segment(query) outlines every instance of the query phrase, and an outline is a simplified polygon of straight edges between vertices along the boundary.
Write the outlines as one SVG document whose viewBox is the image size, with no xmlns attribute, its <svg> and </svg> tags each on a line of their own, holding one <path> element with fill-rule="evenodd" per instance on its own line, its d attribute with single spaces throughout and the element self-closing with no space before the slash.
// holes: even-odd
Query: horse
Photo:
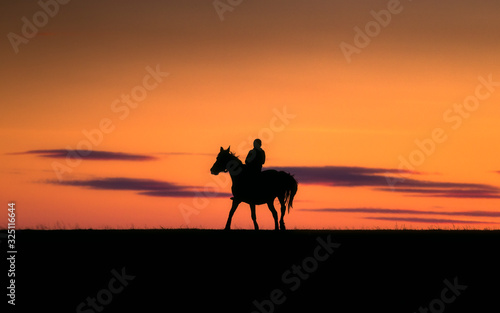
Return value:
<svg viewBox="0 0 500 313">
<path fill-rule="evenodd" d="M 232 217 L 241 202 L 248 203 L 251 209 L 251 216 L 255 230 L 259 229 L 256 219 L 255 205 L 266 204 L 271 212 L 275 223 L 275 230 L 285 230 L 284 216 L 287 208 L 289 213 L 290 209 L 293 205 L 293 200 L 297 191 L 298 183 L 292 175 L 283 171 L 271 170 L 267 170 L 260 172 L 252 172 L 234 153 L 230 151 L 230 147 L 226 150 L 221 147 L 215 162 L 210 170 L 211 174 L 216 175 L 222 172 L 229 172 L 232 182 L 232 204 L 226 225 L 224 230 L 230 230 Z M 274 201 L 277 197 L 281 205 L 281 216 L 278 228 L 278 223 L 277 212 L 274 206 Z"/>
</svg>

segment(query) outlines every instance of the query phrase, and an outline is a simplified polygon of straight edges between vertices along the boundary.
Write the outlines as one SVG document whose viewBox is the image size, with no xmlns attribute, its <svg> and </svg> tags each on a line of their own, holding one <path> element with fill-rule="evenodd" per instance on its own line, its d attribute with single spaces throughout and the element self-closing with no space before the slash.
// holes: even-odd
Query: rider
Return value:
<svg viewBox="0 0 500 313">
<path fill-rule="evenodd" d="M 255 173 L 260 173 L 262 169 L 262 166 L 265 162 L 265 153 L 263 149 L 261 147 L 262 143 L 260 139 L 255 139 L 253 143 L 254 149 L 250 150 L 245 160 L 245 163 L 250 170 Z"/>
</svg>

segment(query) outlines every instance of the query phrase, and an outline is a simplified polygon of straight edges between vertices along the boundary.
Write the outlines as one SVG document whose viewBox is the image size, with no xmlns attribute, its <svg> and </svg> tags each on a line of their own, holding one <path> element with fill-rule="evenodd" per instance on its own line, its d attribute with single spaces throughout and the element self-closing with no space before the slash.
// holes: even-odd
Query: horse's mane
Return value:
<svg viewBox="0 0 500 313">
<path fill-rule="evenodd" d="M 244 163 L 240 160 L 239 156 L 234 153 L 235 152 L 229 151 L 229 155 L 233 158 L 237 160 L 242 163 Z"/>
</svg>

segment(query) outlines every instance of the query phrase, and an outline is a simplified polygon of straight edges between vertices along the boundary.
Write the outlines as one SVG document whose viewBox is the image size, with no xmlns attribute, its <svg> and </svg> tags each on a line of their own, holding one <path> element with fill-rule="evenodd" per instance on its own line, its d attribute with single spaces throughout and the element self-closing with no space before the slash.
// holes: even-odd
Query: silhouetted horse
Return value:
<svg viewBox="0 0 500 313">
<path fill-rule="evenodd" d="M 229 172 L 232 180 L 232 184 L 233 202 L 225 228 L 226 231 L 230 229 L 232 217 L 239 204 L 242 202 L 249 203 L 251 210 L 251 216 L 254 224 L 255 230 L 259 230 L 256 218 L 255 206 L 261 204 L 267 204 L 273 216 L 275 223 L 275 229 L 285 230 L 284 216 L 288 205 L 288 212 L 293 204 L 293 200 L 298 188 L 298 184 L 292 175 L 283 171 L 267 170 L 260 172 L 253 172 L 232 153 L 229 148 L 225 151 L 222 146 L 215 162 L 210 170 L 213 175 L 217 175 L 221 172 Z M 277 212 L 274 206 L 274 201 L 277 196 L 281 205 L 281 210 L 280 229 L 278 226 Z"/>
</svg>

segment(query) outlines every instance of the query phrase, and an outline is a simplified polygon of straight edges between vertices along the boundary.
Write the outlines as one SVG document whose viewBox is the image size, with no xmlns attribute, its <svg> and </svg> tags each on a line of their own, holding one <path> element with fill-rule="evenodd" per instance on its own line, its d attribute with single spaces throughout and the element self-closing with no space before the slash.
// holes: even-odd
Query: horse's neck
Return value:
<svg viewBox="0 0 500 313">
<path fill-rule="evenodd" d="M 242 162 L 238 157 L 234 156 L 230 162 L 230 163 L 234 164 L 236 164 L 231 166 L 231 170 L 229 170 L 229 173 L 233 182 L 237 181 L 241 178 L 241 174 L 244 170 L 245 172 L 245 166 Z"/>
</svg>

